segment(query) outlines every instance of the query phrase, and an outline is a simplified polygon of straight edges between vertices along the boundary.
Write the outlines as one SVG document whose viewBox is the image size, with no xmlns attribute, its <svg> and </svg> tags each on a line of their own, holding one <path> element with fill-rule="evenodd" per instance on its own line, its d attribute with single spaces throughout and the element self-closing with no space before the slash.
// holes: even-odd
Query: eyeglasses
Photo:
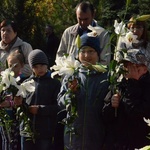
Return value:
<svg viewBox="0 0 150 150">
<path fill-rule="evenodd" d="M 130 30 L 131 32 L 136 31 L 143 31 L 143 27 L 130 27 Z"/>
<path fill-rule="evenodd" d="M 87 50 L 89 51 L 85 50 L 82 50 L 81 48 L 80 52 L 82 56 L 83 55 L 87 54 L 92 55 L 96 53 L 96 51 L 92 50 Z"/>
</svg>

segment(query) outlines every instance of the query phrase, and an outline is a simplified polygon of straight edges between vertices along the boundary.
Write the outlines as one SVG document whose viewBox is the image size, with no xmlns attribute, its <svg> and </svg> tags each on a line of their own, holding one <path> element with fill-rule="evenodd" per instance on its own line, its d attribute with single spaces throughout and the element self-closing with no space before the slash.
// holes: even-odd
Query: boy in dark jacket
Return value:
<svg viewBox="0 0 150 150">
<path fill-rule="evenodd" d="M 103 112 L 104 117 L 107 123 L 108 129 L 107 136 L 105 144 L 106 145 L 106 149 L 111 150 L 133 150 L 136 148 L 140 148 L 146 146 L 144 145 L 149 145 L 150 141 L 146 136 L 147 136 L 150 131 L 149 129 L 150 129 L 145 122 L 144 123 L 143 117 L 148 118 L 150 118 L 150 75 L 148 71 L 149 62 L 145 55 L 139 50 L 137 49 L 130 49 L 132 50 L 128 50 L 127 55 L 123 60 L 123 62 L 124 66 L 127 71 L 119 86 L 119 94 L 115 94 L 111 97 L 109 103 L 107 99 L 107 102 L 104 107 Z M 117 116 L 115 116 L 115 111 L 117 108 Z"/>
<path fill-rule="evenodd" d="M 105 133 L 105 129 L 102 118 L 102 110 L 104 102 L 104 99 L 108 91 L 109 84 L 107 80 L 107 72 L 100 72 L 96 70 L 90 69 L 89 65 L 95 65 L 99 60 L 99 56 L 101 51 L 100 46 L 99 39 L 96 37 L 91 37 L 86 34 L 81 36 L 81 44 L 78 50 L 79 58 L 80 63 L 81 61 L 81 65 L 77 73 L 69 78 L 74 80 L 72 82 L 68 82 L 68 78 L 66 76 L 63 80 L 61 90 L 58 97 L 58 103 L 62 110 L 63 109 L 68 110 L 65 104 L 66 100 L 71 99 L 76 105 L 78 115 L 75 119 L 71 126 L 75 131 L 75 133 L 66 133 L 64 137 L 65 148 L 68 150 L 102 150 Z M 71 117 L 67 110 L 67 118 Z M 71 93 L 67 92 L 71 89 Z M 73 92 L 74 96 L 71 96 Z M 67 125 L 65 129 L 67 131 Z"/>
<path fill-rule="evenodd" d="M 41 150 L 51 150 L 52 148 L 52 139 L 54 135 L 54 133 L 56 122 L 57 110 L 58 112 L 57 103 L 57 95 L 60 89 L 60 82 L 57 80 L 51 78 L 51 74 L 48 70 L 48 60 L 45 54 L 45 53 L 40 50 L 36 49 L 30 53 L 28 58 L 29 64 L 33 71 L 33 73 L 28 80 L 33 79 L 35 83 L 35 92 L 28 96 L 29 97 L 26 101 L 29 111 L 29 116 L 31 120 L 31 124 L 32 130 L 36 133 L 35 136 L 35 141 L 29 140 L 28 139 L 25 134 L 22 134 L 22 144 L 23 150 L 34 150 L 32 149 Z"/>
</svg>

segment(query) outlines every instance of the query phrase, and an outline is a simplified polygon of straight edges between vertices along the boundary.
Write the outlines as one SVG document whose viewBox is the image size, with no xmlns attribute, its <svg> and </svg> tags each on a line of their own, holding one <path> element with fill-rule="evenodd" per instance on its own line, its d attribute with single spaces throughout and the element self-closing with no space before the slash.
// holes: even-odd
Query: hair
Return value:
<svg viewBox="0 0 150 150">
<path fill-rule="evenodd" d="M 24 59 L 24 57 L 22 53 L 21 53 L 17 50 L 11 52 L 10 53 L 7 58 L 7 60 L 10 58 L 14 57 L 15 58 L 18 60 L 19 60 L 19 61 L 23 66 L 25 64 Z"/>
<path fill-rule="evenodd" d="M 130 19 L 128 24 L 127 25 L 128 29 L 129 28 L 133 25 L 139 26 L 143 27 L 143 33 L 141 37 L 142 40 L 143 38 L 143 45 L 146 49 L 149 40 L 148 37 L 148 31 L 146 21 L 138 21 L 134 19 L 138 16 L 137 15 L 133 15 Z"/>
<path fill-rule="evenodd" d="M 5 27 L 9 25 L 11 26 L 14 32 L 17 32 L 18 30 L 17 25 L 14 21 L 10 20 L 6 20 L 8 19 L 4 20 L 3 20 L 0 25 L 0 29 L 3 27 Z"/>
<path fill-rule="evenodd" d="M 95 12 L 95 9 L 93 5 L 88 1 L 83 1 L 85 2 L 82 2 L 78 4 L 77 5 L 75 8 L 76 11 L 79 7 L 84 13 L 89 9 L 90 9 L 93 16 Z"/>
</svg>

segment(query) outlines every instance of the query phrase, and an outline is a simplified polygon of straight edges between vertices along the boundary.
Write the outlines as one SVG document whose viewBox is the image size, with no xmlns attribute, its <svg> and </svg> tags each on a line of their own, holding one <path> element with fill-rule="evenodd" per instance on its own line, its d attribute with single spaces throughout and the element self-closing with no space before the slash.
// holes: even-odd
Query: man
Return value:
<svg viewBox="0 0 150 150">
<path fill-rule="evenodd" d="M 53 64 L 54 66 L 56 55 L 56 54 L 59 44 L 60 40 L 59 39 L 55 34 L 53 30 L 53 27 L 49 25 L 46 25 L 45 29 L 46 41 L 46 46 L 45 51 L 44 51 L 48 58 L 49 62 L 49 63 L 50 68 Z"/>
<path fill-rule="evenodd" d="M 77 35 L 79 34 L 80 36 L 84 34 L 85 33 L 90 32 L 87 27 L 88 25 L 97 26 L 98 26 L 97 22 L 94 19 L 95 14 L 95 10 L 93 6 L 90 2 L 80 2 L 76 7 L 76 15 L 78 23 L 72 26 L 67 28 L 64 32 L 62 36 L 61 40 L 57 53 L 56 58 L 61 57 L 65 54 L 69 54 L 73 53 L 76 58 L 78 54 L 77 49 L 75 42 Z M 106 65 L 109 64 L 111 58 L 110 51 L 111 53 L 110 46 L 106 45 L 109 43 L 109 36 L 108 32 L 104 29 L 102 27 L 102 31 L 99 36 L 100 42 L 100 47 L 102 50 L 100 57 L 100 61 L 101 63 Z M 105 55 L 106 53 L 107 55 L 107 56 Z"/>
</svg>

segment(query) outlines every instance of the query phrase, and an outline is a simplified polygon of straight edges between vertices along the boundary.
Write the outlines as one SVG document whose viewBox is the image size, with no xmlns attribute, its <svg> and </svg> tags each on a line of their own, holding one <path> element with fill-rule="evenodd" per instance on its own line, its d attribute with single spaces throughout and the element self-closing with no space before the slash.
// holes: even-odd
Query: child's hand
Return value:
<svg viewBox="0 0 150 150">
<path fill-rule="evenodd" d="M 78 81 L 79 80 L 75 79 L 74 80 L 69 82 L 68 85 L 68 86 L 72 92 L 76 92 L 78 88 Z"/>
<path fill-rule="evenodd" d="M 1 103 L 0 104 L 1 109 L 3 107 L 10 107 L 10 102 L 6 100 L 4 101 Z"/>
<path fill-rule="evenodd" d="M 31 114 L 36 115 L 38 111 L 39 107 L 39 105 L 33 105 L 29 106 L 29 111 Z"/>
<path fill-rule="evenodd" d="M 15 106 L 19 106 L 22 105 L 23 98 L 20 96 L 15 96 L 14 99 L 14 104 Z"/>
<path fill-rule="evenodd" d="M 13 107 L 14 105 L 13 104 L 12 95 L 7 95 L 6 94 L 5 99 L 1 104 L 0 102 L 0 107 L 7 107 L 5 108 L 9 107 Z"/>
<path fill-rule="evenodd" d="M 120 95 L 118 94 L 114 94 L 111 99 L 111 101 L 112 107 L 117 108 L 119 107 L 120 99 Z"/>
</svg>

